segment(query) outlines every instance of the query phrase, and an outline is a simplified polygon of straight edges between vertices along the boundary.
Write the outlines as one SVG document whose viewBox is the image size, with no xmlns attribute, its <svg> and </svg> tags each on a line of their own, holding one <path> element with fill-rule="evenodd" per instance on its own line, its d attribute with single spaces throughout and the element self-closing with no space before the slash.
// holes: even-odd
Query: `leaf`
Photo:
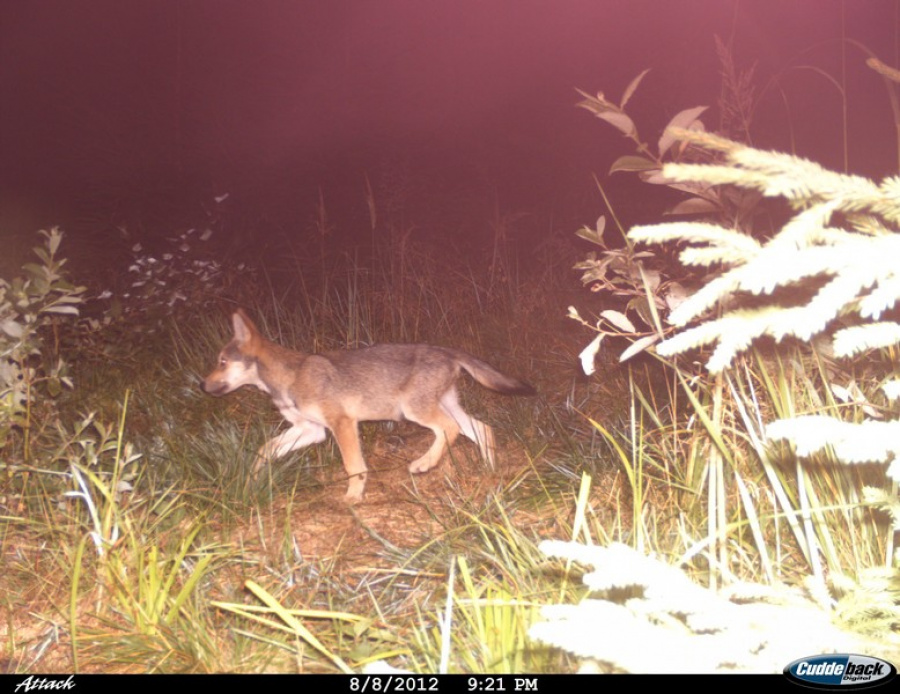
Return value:
<svg viewBox="0 0 900 694">
<path fill-rule="evenodd" d="M 71 315 L 79 316 L 79 309 L 74 306 L 61 305 L 57 305 L 45 309 L 41 312 L 45 313 L 49 313 Z"/>
<path fill-rule="evenodd" d="M 602 239 L 606 223 L 605 215 L 601 215 L 597 220 L 596 226 L 595 230 L 586 226 L 576 231 L 576 236 L 605 248 L 605 245 Z"/>
<path fill-rule="evenodd" d="M 636 155 L 626 155 L 617 159 L 612 165 L 609 172 L 611 174 L 620 171 L 660 171 L 660 167 L 658 163 L 644 157 Z"/>
<path fill-rule="evenodd" d="M 55 255 L 57 252 L 63 235 L 57 227 L 50 230 L 48 237 L 48 247 L 51 255 Z"/>
<path fill-rule="evenodd" d="M 602 92 L 598 92 L 595 96 L 576 88 L 576 90 L 584 99 L 575 105 L 590 111 L 596 115 L 601 112 L 615 107 L 615 106 L 606 100 Z"/>
<path fill-rule="evenodd" d="M 633 136 L 636 132 L 636 128 L 630 117 L 623 113 L 612 111 L 605 111 L 597 114 L 597 117 L 602 119 L 611 124 L 626 136 Z"/>
<path fill-rule="evenodd" d="M 719 206 L 708 200 L 697 197 L 693 197 L 679 203 L 665 214 L 670 215 L 705 214 L 717 212 L 719 210 Z"/>
<path fill-rule="evenodd" d="M 11 319 L 8 319 L 0 323 L 0 329 L 9 336 L 13 338 L 18 339 L 22 337 L 24 333 L 24 329 L 21 324 Z"/>
<path fill-rule="evenodd" d="M 625 361 L 637 354 L 645 350 L 660 339 L 659 335 L 655 333 L 639 339 L 634 342 L 620 355 L 619 360 L 620 363 Z"/>
<path fill-rule="evenodd" d="M 632 333 L 636 332 L 636 329 L 629 319 L 622 312 L 611 310 L 604 310 L 600 315 L 617 328 L 623 332 Z"/>
<path fill-rule="evenodd" d="M 651 310 L 646 296 L 642 295 L 631 300 L 628 304 L 628 308 L 636 311 L 645 324 L 649 326 L 653 326 L 653 313 Z"/>
<path fill-rule="evenodd" d="M 22 266 L 22 268 L 31 278 L 36 279 L 45 280 L 47 276 L 47 272 L 44 266 L 33 263 L 27 263 Z"/>
<path fill-rule="evenodd" d="M 667 286 L 663 297 L 667 308 L 670 311 L 674 310 L 686 300 L 690 295 L 687 289 L 682 285 L 675 281 L 671 281 Z"/>
<path fill-rule="evenodd" d="M 52 398 L 56 398 L 61 394 L 62 390 L 62 385 L 60 379 L 55 377 L 49 377 L 46 382 L 47 390 L 49 394 Z"/>
<path fill-rule="evenodd" d="M 642 268 L 643 272 L 635 275 L 635 279 L 640 278 L 643 274 L 643 280 L 646 284 L 648 290 L 649 288 L 650 293 L 655 294 L 661 282 L 661 273 L 657 270 L 646 268 Z"/>
<path fill-rule="evenodd" d="M 598 281 L 605 283 L 608 266 L 608 262 L 598 261 L 580 263 L 573 268 L 583 270 L 581 280 L 583 284 L 586 284 Z"/>
<path fill-rule="evenodd" d="M 672 179 L 665 177 L 660 169 L 650 170 L 640 173 L 640 179 L 644 182 L 656 185 L 671 185 L 674 183 Z"/>
<path fill-rule="evenodd" d="M 686 129 L 709 107 L 703 106 L 699 106 L 681 111 L 672 118 L 666 127 L 659 141 L 659 155 L 661 159 L 665 153 L 677 139 L 671 132 L 671 128 L 681 128 Z"/>
<path fill-rule="evenodd" d="M 33 253 L 38 256 L 41 261 L 46 265 L 51 264 L 51 259 L 47 252 L 43 247 L 37 246 L 32 249 Z"/>
<path fill-rule="evenodd" d="M 57 291 L 70 291 L 74 293 L 82 293 L 87 288 L 81 287 L 75 287 L 66 282 L 58 282 L 54 288 Z M 76 295 L 64 295 L 56 298 L 57 303 L 67 303 L 80 304 L 84 303 L 84 298 Z"/>
<path fill-rule="evenodd" d="M 834 396 L 841 402 L 845 403 L 851 401 L 851 396 L 849 390 L 846 388 L 837 384 L 830 384 L 830 388 Z"/>
<path fill-rule="evenodd" d="M 636 90 L 644 76 L 651 70 L 648 68 L 643 71 L 632 80 L 626 88 L 623 94 L 620 104 L 620 108 L 624 109 L 627 103 Z"/>
<path fill-rule="evenodd" d="M 689 182 L 677 182 L 672 179 L 666 177 L 661 170 L 641 172 L 639 174 L 642 181 L 656 185 L 665 185 L 673 189 L 688 193 L 692 195 L 709 199 L 714 201 L 709 185 Z"/>
<path fill-rule="evenodd" d="M 592 341 L 582 351 L 579 355 L 579 359 L 584 373 L 589 376 L 595 372 L 594 359 L 595 355 L 599 352 L 600 346 L 605 336 L 603 333 L 598 333 Z"/>
</svg>

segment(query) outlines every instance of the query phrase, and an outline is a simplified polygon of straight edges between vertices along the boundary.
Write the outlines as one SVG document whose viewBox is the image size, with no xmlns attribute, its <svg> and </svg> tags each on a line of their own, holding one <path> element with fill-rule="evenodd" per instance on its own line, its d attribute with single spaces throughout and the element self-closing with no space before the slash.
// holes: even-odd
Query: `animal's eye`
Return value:
<svg viewBox="0 0 900 694">
<path fill-rule="evenodd" d="M 227 360 L 225 357 L 221 357 L 219 361 L 219 366 L 223 367 L 227 365 Z"/>
</svg>

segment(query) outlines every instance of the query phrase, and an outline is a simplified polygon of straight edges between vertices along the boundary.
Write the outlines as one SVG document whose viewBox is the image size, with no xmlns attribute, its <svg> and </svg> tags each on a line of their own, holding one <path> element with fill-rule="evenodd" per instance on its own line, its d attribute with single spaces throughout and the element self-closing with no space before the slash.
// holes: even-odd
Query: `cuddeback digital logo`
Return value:
<svg viewBox="0 0 900 694">
<path fill-rule="evenodd" d="M 792 662 L 784 668 L 783 674 L 793 682 L 804 686 L 822 689 L 858 689 L 885 684 L 895 677 L 897 670 L 891 663 L 877 658 L 852 654 L 832 654 L 806 657 Z"/>
</svg>

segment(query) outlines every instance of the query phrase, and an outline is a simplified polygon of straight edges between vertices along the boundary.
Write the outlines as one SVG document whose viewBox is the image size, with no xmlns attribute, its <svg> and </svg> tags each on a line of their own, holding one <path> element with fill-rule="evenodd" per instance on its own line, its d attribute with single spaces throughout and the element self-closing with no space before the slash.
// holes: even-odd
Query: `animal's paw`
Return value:
<svg viewBox="0 0 900 694">
<path fill-rule="evenodd" d="M 348 505 L 355 505 L 363 501 L 363 491 L 354 492 L 356 491 L 348 491 L 343 498 L 343 502 Z"/>
<path fill-rule="evenodd" d="M 349 505 L 354 505 L 362 501 L 364 492 L 366 477 L 364 473 L 355 477 L 351 477 L 347 492 L 343 498 L 344 502 Z"/>
<path fill-rule="evenodd" d="M 426 472 L 436 466 L 439 460 L 432 460 L 426 455 L 416 460 L 410 464 L 408 469 L 411 473 L 418 474 Z"/>
</svg>

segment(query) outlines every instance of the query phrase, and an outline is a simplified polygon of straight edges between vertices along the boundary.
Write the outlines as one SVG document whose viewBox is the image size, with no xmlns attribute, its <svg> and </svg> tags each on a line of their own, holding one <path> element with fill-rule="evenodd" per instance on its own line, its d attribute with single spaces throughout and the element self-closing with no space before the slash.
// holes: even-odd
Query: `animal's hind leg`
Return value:
<svg viewBox="0 0 900 694">
<path fill-rule="evenodd" d="M 441 400 L 441 406 L 444 410 L 458 425 L 462 434 L 477 444 L 483 459 L 493 469 L 495 462 L 495 441 L 492 428 L 488 425 L 473 417 L 464 411 L 458 401 L 455 389 L 446 393 Z"/>
<path fill-rule="evenodd" d="M 404 415 L 410 420 L 431 430 L 435 435 L 435 440 L 425 454 L 410 464 L 409 471 L 415 473 L 422 473 L 436 466 L 440 460 L 446 447 L 453 444 L 460 432 L 460 428 L 456 421 L 445 412 L 438 404 L 434 403 L 427 412 L 419 410 L 404 411 Z"/>
</svg>

